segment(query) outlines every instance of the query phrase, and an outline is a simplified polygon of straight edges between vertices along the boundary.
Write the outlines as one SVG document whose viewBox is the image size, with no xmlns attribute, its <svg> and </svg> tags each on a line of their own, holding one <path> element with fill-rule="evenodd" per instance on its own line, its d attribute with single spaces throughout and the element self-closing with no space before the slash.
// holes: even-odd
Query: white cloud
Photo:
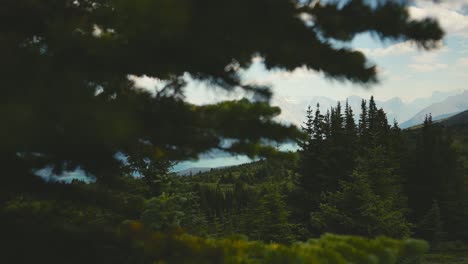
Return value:
<svg viewBox="0 0 468 264">
<path fill-rule="evenodd" d="M 417 72 L 425 73 L 426 72 L 431 72 L 448 68 L 448 66 L 447 64 L 437 63 L 433 64 L 426 63 L 422 63 L 424 64 L 410 64 L 408 67 Z"/>
<path fill-rule="evenodd" d="M 468 0 L 444 0 L 446 1 L 441 1 L 437 3 L 439 5 L 445 8 L 450 10 L 461 11 L 467 8 L 468 8 Z M 418 0 L 419 3 L 423 2 L 420 0 Z M 427 2 L 427 1 L 428 0 L 424 1 Z M 424 5 L 424 2 L 423 3 Z"/>
<path fill-rule="evenodd" d="M 390 81 L 401 81 L 406 80 L 410 78 L 410 74 L 406 73 L 407 74 L 398 74 L 391 71 L 390 69 L 382 67 L 378 67 L 377 69 L 377 73 L 379 76 L 380 80 L 385 82 Z"/>
<path fill-rule="evenodd" d="M 257 56 L 252 59 L 252 65 L 247 69 L 241 70 L 239 73 L 241 74 L 244 84 L 267 85 L 273 85 L 279 81 L 298 80 L 304 81 L 316 77 L 321 76 L 321 74 L 315 71 L 308 69 L 305 66 L 299 67 L 291 71 L 287 71 L 279 69 L 275 69 L 267 70 L 264 64 L 264 58 Z"/>
<path fill-rule="evenodd" d="M 468 7 L 468 0 L 458 0 L 442 1 L 439 3 L 433 3 L 432 1 L 422 0 L 415 1 L 415 6 L 410 6 L 409 9 L 410 16 L 414 19 L 420 19 L 428 17 L 432 17 L 437 18 L 442 27 L 447 33 L 461 36 L 468 37 L 468 15 L 463 13 L 463 9 Z"/>
<path fill-rule="evenodd" d="M 451 51 L 447 46 L 434 50 L 428 51 L 418 51 L 418 53 L 412 57 L 412 60 L 417 63 L 432 63 L 438 61 L 446 54 Z"/>
<path fill-rule="evenodd" d="M 417 51 L 417 46 L 408 41 L 407 41 L 399 43 L 395 44 L 394 44 L 387 47 L 371 49 L 365 48 L 358 48 L 359 51 L 363 52 L 366 56 L 373 57 L 378 57 L 397 56 L 415 52 Z"/>
<path fill-rule="evenodd" d="M 464 78 L 468 77 L 468 57 L 461 57 L 463 58 L 459 58 L 454 64 L 453 68 L 455 75 L 460 77 Z"/>
<path fill-rule="evenodd" d="M 310 80 L 310 78 L 318 77 L 321 74 L 314 71 L 310 70 L 303 66 L 304 67 L 299 67 L 291 71 L 277 70 L 275 69 L 268 71 L 266 69 L 260 74 L 255 74 L 255 76 L 247 75 L 244 80 L 246 84 L 267 85 L 273 85 L 279 81 L 283 81 L 294 80 L 296 81 L 301 80 Z"/>
<path fill-rule="evenodd" d="M 136 88 L 147 90 L 153 94 L 155 94 L 167 83 L 163 81 L 163 80 L 145 75 L 141 76 L 129 75 L 127 78 L 133 82 Z"/>
<path fill-rule="evenodd" d="M 427 52 L 419 52 L 412 57 L 412 62 L 407 66 L 411 69 L 417 72 L 431 72 L 445 69 L 449 67 L 449 65 L 443 62 L 444 54 L 450 51 L 447 47 L 445 47 L 438 50 Z"/>
<path fill-rule="evenodd" d="M 458 67 L 468 67 L 468 57 L 463 57 L 465 58 L 461 58 L 457 60 L 456 65 Z"/>
</svg>

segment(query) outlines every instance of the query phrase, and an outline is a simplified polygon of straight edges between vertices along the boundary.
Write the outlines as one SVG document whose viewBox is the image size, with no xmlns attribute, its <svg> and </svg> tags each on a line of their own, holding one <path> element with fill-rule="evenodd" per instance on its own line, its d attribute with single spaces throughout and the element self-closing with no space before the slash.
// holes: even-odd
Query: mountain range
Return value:
<svg viewBox="0 0 468 264">
<path fill-rule="evenodd" d="M 426 114 L 432 113 L 433 119 L 438 120 L 455 114 L 468 109 L 468 90 L 463 92 L 459 91 L 441 92 L 439 91 L 433 92 L 431 96 L 418 98 L 408 102 L 403 101 L 400 97 L 396 97 L 383 101 L 376 99 L 376 103 L 379 108 L 382 107 L 387 114 L 389 122 L 395 120 L 400 123 L 400 127 L 405 128 L 420 124 L 424 121 Z M 279 122 L 293 124 L 299 126 L 305 121 L 306 110 L 309 105 L 315 107 L 319 102 L 321 111 L 325 112 L 333 106 L 336 106 L 337 100 L 323 96 L 301 97 L 291 97 L 275 96 L 272 101 L 272 105 L 279 106 L 282 110 L 281 115 L 277 118 Z M 199 171 L 205 171 L 214 168 L 226 166 L 233 166 L 253 161 L 245 156 L 235 157 L 216 152 L 214 152 L 209 155 L 202 156 L 199 160 L 182 162 L 174 166 L 171 171 L 183 175 L 195 174 Z M 352 108 L 354 112 L 356 120 L 359 118 L 362 98 L 358 96 L 349 96 L 348 103 Z M 346 100 L 341 100 L 343 106 Z"/>
<path fill-rule="evenodd" d="M 432 96 L 417 98 L 408 102 L 403 101 L 400 97 L 394 97 L 388 100 L 381 101 L 376 98 L 376 103 L 379 108 L 382 107 L 387 114 L 389 122 L 396 120 L 403 129 L 422 122 L 426 114 L 431 113 L 433 117 L 444 118 L 462 111 L 468 109 L 468 90 L 461 93 L 458 91 L 443 92 L 439 91 L 433 92 Z M 275 96 L 272 101 L 272 105 L 279 106 L 282 110 L 282 114 L 278 117 L 278 121 L 285 123 L 289 123 L 300 126 L 305 119 L 307 106 L 315 107 L 319 102 L 321 111 L 325 112 L 331 107 L 336 105 L 338 100 L 322 96 L 302 97 L 289 97 Z M 347 98 L 349 104 L 353 110 L 356 120 L 359 116 L 362 98 L 354 95 Z M 341 103 L 344 107 L 346 100 L 340 100 Z"/>
<path fill-rule="evenodd" d="M 463 93 L 447 97 L 443 101 L 432 104 L 419 111 L 419 112 L 410 119 L 402 123 L 400 127 L 405 128 L 420 124 L 424 121 L 425 117 L 430 114 L 433 120 L 435 121 L 443 119 L 452 116 L 468 109 L 468 90 L 465 90 Z"/>
</svg>

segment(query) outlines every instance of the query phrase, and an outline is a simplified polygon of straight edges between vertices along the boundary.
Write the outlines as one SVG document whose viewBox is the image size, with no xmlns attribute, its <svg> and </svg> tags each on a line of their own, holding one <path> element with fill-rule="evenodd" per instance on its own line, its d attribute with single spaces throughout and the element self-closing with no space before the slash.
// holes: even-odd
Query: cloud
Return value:
<svg viewBox="0 0 468 264">
<path fill-rule="evenodd" d="M 415 0 L 412 6 L 409 6 L 408 10 L 412 18 L 418 20 L 429 17 L 436 18 L 448 35 L 457 35 L 468 39 L 468 0 L 458 0 L 442 1 L 438 3 L 426 0 Z M 359 51 L 363 52 L 366 56 L 376 58 L 402 56 L 418 52 L 418 47 L 410 41 L 406 41 L 380 48 L 358 48 Z M 442 43 L 438 44 L 442 47 Z"/>
<path fill-rule="evenodd" d="M 449 34 L 457 35 L 465 37 L 468 37 L 468 16 L 465 11 L 468 7 L 468 0 L 458 0 L 442 1 L 439 3 L 433 3 L 432 1 L 422 0 L 416 0 L 414 6 L 410 6 L 409 9 L 410 16 L 414 19 L 422 19 L 428 17 L 432 17 L 437 18 L 443 29 Z"/>
<path fill-rule="evenodd" d="M 410 74 L 406 73 L 407 74 L 398 74 L 391 71 L 390 69 L 382 67 L 378 67 L 377 69 L 377 73 L 382 81 L 402 81 L 406 80 L 410 78 Z"/>
<path fill-rule="evenodd" d="M 128 79 L 134 82 L 135 87 L 139 88 L 152 89 L 157 86 L 160 82 L 160 80 L 156 78 L 150 77 L 145 75 L 141 76 L 130 75 L 129 74 Z"/>
<path fill-rule="evenodd" d="M 244 84 L 265 85 L 273 85 L 279 82 L 288 81 L 307 81 L 315 77 L 321 76 L 321 74 L 304 66 L 295 69 L 291 71 L 288 71 L 280 69 L 275 69 L 267 70 L 264 64 L 264 58 L 256 56 L 252 59 L 252 63 L 249 69 L 244 69 L 239 72 L 242 77 Z"/>
<path fill-rule="evenodd" d="M 457 60 L 456 65 L 456 66 L 461 67 L 468 67 L 468 57 L 463 57 L 465 58 L 461 58 Z"/>
<path fill-rule="evenodd" d="M 259 74 L 251 75 L 247 75 L 244 80 L 246 84 L 267 85 L 272 85 L 280 81 L 289 81 L 293 80 L 298 81 L 304 81 L 309 80 L 320 75 L 321 74 L 302 66 L 304 67 L 299 67 L 291 71 L 287 71 L 274 69 L 269 71 L 265 69 L 264 71 Z"/>
<path fill-rule="evenodd" d="M 162 89 L 162 87 L 168 83 L 165 81 L 154 77 L 150 77 L 146 75 L 141 76 L 129 75 L 127 78 L 134 83 L 135 88 L 146 90 L 150 92 L 154 95 Z"/>
<path fill-rule="evenodd" d="M 372 57 L 378 57 L 397 56 L 415 52 L 418 50 L 416 45 L 408 41 L 407 41 L 399 43 L 395 44 L 394 44 L 387 47 L 371 49 L 365 48 L 358 48 L 357 50 L 361 51 L 362 52 L 367 56 Z"/>
<path fill-rule="evenodd" d="M 454 64 L 454 66 L 453 68 L 454 72 L 457 76 L 465 78 L 468 77 L 468 57 L 461 57 L 463 58 L 459 58 Z"/>
<path fill-rule="evenodd" d="M 426 63 L 422 64 L 410 64 L 408 67 L 417 72 L 423 73 L 427 72 L 431 72 L 448 68 L 448 65 L 446 64 L 439 63 L 433 64 Z"/>
<path fill-rule="evenodd" d="M 448 47 L 445 47 L 438 50 L 427 52 L 420 52 L 412 57 L 412 62 L 407 66 L 411 69 L 416 72 L 422 73 L 427 72 L 431 72 L 445 69 L 449 67 L 449 65 L 443 62 L 444 54 L 450 51 Z"/>
<path fill-rule="evenodd" d="M 443 47 L 443 48 L 437 50 L 427 51 L 421 51 L 417 53 L 413 56 L 411 58 L 413 63 L 416 64 L 434 64 L 441 63 L 441 62 L 451 50 L 447 47 Z"/>
<path fill-rule="evenodd" d="M 454 10 L 462 12 L 466 12 L 466 11 L 468 8 L 468 0 L 446 0 L 444 1 L 439 1 L 437 4 L 442 7 L 450 10 Z M 427 4 L 427 0 L 426 1 L 416 0 L 419 2 L 423 4 Z"/>
</svg>

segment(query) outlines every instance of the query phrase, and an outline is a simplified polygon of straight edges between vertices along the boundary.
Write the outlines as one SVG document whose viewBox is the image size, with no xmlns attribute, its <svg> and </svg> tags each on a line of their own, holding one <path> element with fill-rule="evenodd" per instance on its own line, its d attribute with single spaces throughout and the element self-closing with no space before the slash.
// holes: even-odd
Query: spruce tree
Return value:
<svg viewBox="0 0 468 264">
<path fill-rule="evenodd" d="M 305 121 L 303 126 L 302 127 L 303 132 L 306 133 L 309 138 L 312 138 L 314 134 L 314 129 L 315 127 L 313 110 L 311 106 L 309 105 L 306 112 L 306 121 Z"/>
<path fill-rule="evenodd" d="M 327 111 L 325 115 L 324 116 L 324 125 L 323 123 L 324 134 L 326 138 L 330 138 L 331 136 L 331 118 L 330 109 L 327 109 Z"/>
<path fill-rule="evenodd" d="M 354 172 L 350 180 L 341 182 L 341 187 L 338 191 L 327 193 L 318 210 L 311 213 L 311 225 L 318 233 L 331 232 L 341 234 L 351 234 L 372 237 L 382 235 L 401 238 L 409 236 L 411 226 L 406 219 L 403 211 L 396 205 L 392 199 L 386 198 L 377 194 L 373 188 L 367 173 L 358 170 Z"/>
<path fill-rule="evenodd" d="M 344 165 L 347 163 L 346 148 L 347 140 L 345 132 L 345 124 L 342 111 L 341 104 L 339 101 L 336 106 L 331 108 L 330 123 L 330 136 L 326 142 L 327 146 L 326 159 L 326 183 L 324 191 L 335 191 L 338 187 L 340 179 L 342 179 L 350 175 L 346 175 L 352 171 L 347 171 L 347 166 Z"/>
<path fill-rule="evenodd" d="M 391 126 L 389 125 L 388 120 L 386 114 L 382 108 L 381 108 L 377 110 L 374 123 L 374 127 L 373 136 L 374 136 L 373 143 L 379 145 L 383 146 L 388 149 L 390 137 L 389 136 Z"/>
<path fill-rule="evenodd" d="M 359 121 L 359 125 L 358 129 L 359 135 L 361 139 L 361 144 L 363 144 L 365 143 L 368 132 L 368 112 L 366 100 L 362 99 L 361 104 L 361 111 Z"/>
<path fill-rule="evenodd" d="M 434 200 L 430 208 L 423 217 L 421 221 L 417 226 L 417 231 L 416 235 L 429 241 L 435 246 L 445 238 L 445 234 L 443 224 L 441 217 L 441 210 L 437 201 L 438 200 Z"/>
<path fill-rule="evenodd" d="M 320 107 L 317 103 L 315 114 L 316 115 L 312 116 L 313 110 L 309 107 L 307 113 L 307 119 L 305 129 L 306 134 L 309 130 L 310 132 L 307 138 L 300 145 L 301 149 L 299 151 L 300 155 L 299 172 L 301 176 L 300 179 L 300 185 L 304 190 L 307 195 L 312 207 L 318 205 L 319 198 L 321 191 L 324 187 L 326 178 L 324 171 L 326 166 L 325 163 L 326 159 L 325 154 L 326 149 L 324 141 L 326 128 L 324 127 L 327 125 L 324 121 L 324 117 L 320 114 Z"/>
<path fill-rule="evenodd" d="M 345 132 L 347 137 L 350 138 L 351 142 L 357 135 L 357 129 L 352 108 L 349 106 L 348 101 L 349 100 L 346 100 L 345 111 Z"/>
<path fill-rule="evenodd" d="M 345 114 L 345 124 L 344 126 L 345 134 L 343 158 L 342 162 L 343 172 L 345 177 L 350 176 L 355 166 L 356 157 L 358 152 L 358 133 L 356 124 L 352 108 L 348 105 L 348 101 L 346 99 Z"/>
<path fill-rule="evenodd" d="M 368 127 L 372 134 L 373 133 L 375 132 L 378 120 L 377 119 L 378 110 L 373 96 L 371 96 L 369 101 L 368 118 Z"/>
<path fill-rule="evenodd" d="M 317 102 L 316 109 L 313 121 L 313 128 L 314 132 L 313 133 L 313 137 L 316 141 L 321 142 L 326 136 L 324 132 L 324 116 L 321 114 L 320 109 L 320 104 L 318 103 Z"/>
</svg>

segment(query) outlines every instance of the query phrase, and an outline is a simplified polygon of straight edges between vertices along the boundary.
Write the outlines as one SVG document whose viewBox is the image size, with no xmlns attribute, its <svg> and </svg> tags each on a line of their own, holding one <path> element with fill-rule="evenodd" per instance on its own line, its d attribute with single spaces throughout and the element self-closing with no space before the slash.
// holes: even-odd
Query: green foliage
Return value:
<svg viewBox="0 0 468 264">
<path fill-rule="evenodd" d="M 441 213 L 440 208 L 438 203 L 435 199 L 432 205 L 428 212 L 426 213 L 417 227 L 420 234 L 426 239 L 436 245 L 441 242 L 444 238 L 445 233 L 443 230 L 443 223 L 441 217 Z"/>
<path fill-rule="evenodd" d="M 202 233 L 206 232 L 207 224 L 204 215 L 201 213 L 198 202 L 198 197 L 193 193 L 177 193 L 171 195 L 164 193 L 158 197 L 154 197 L 146 201 L 145 207 L 140 218 L 142 222 L 149 228 L 154 231 L 169 231 L 175 228 L 184 227 L 195 233 Z"/>
<path fill-rule="evenodd" d="M 182 209 L 183 204 L 188 201 L 183 197 L 178 196 L 173 196 L 163 193 L 161 196 L 152 198 L 146 202 L 145 209 L 142 214 L 141 221 L 154 231 L 163 231 L 180 225 L 181 221 L 185 214 Z"/>
<path fill-rule="evenodd" d="M 368 176 L 355 171 L 350 182 L 342 181 L 342 186 L 340 191 L 329 193 L 324 197 L 324 202 L 320 204 L 319 211 L 311 213 L 311 225 L 321 231 L 332 232 L 342 234 L 352 234 L 373 237 L 380 235 L 385 235 L 398 238 L 407 237 L 411 234 L 410 230 L 411 226 L 407 221 L 403 212 L 395 204 L 393 198 L 385 198 L 375 193 L 372 188 Z"/>
<path fill-rule="evenodd" d="M 151 260 L 157 263 L 279 263 L 369 263 L 394 263 L 411 258 L 414 263 L 419 263 L 423 253 L 429 249 L 427 243 L 417 240 L 406 240 L 400 241 L 382 237 L 370 239 L 348 236 L 340 236 L 328 234 L 324 235 L 319 239 L 312 239 L 307 242 L 298 242 L 288 246 L 273 243 L 269 244 L 253 241 L 234 239 L 207 239 L 175 233 L 167 235 L 159 233 L 151 234 L 144 232 L 144 227 L 135 222 L 127 224 L 127 227 L 123 229 L 125 234 L 141 242 Z M 181 249 L 184 253 L 180 254 Z"/>
<path fill-rule="evenodd" d="M 247 218 L 243 221 L 247 221 L 248 227 L 245 234 L 249 236 L 249 238 L 256 240 L 261 240 L 269 242 L 276 242 L 289 243 L 295 241 L 294 229 L 294 225 L 289 222 L 290 213 L 285 202 L 283 194 L 278 190 L 278 186 L 267 186 L 263 189 L 260 200 L 256 204 L 252 203 L 247 210 Z"/>
<path fill-rule="evenodd" d="M 295 241 L 300 227 L 293 220 L 288 202 L 287 196 L 294 188 L 294 177 L 291 164 L 265 160 L 243 165 L 216 170 L 189 177 L 177 177 L 189 186 L 193 186 L 194 193 L 200 200 L 200 210 L 205 215 L 208 225 L 205 232 L 199 233 L 190 228 L 190 233 L 198 235 L 208 235 L 219 238 L 236 234 L 244 234 L 250 238 L 267 242 L 280 242 L 289 243 Z M 187 228 L 186 224 L 181 227 Z"/>
<path fill-rule="evenodd" d="M 44 261 L 52 263 L 156 263 L 230 263 L 346 263 L 353 261 L 360 263 L 396 263 L 397 259 L 410 258 L 419 258 L 427 249 L 424 242 L 407 240 L 401 241 L 385 238 L 369 239 L 346 236 L 327 235 L 305 242 L 294 242 L 289 245 L 250 241 L 236 233 L 227 234 L 228 222 L 225 217 L 222 221 L 217 220 L 205 225 L 207 232 L 220 232 L 220 238 L 200 237 L 184 234 L 179 227 L 166 225 L 170 223 L 179 223 L 181 227 L 186 226 L 189 210 L 185 208 L 191 201 L 184 201 L 184 195 L 164 195 L 148 200 L 142 219 L 150 225 L 137 221 L 122 221 L 126 218 L 109 209 L 53 200 L 42 200 L 32 197 L 19 197 L 10 201 L 1 212 L 3 223 L 0 227 L 4 238 L 0 245 L 9 249 L 3 256 L 7 259 L 14 259 L 21 263 L 35 261 L 40 263 Z M 266 188 L 258 209 L 251 207 L 251 213 L 232 218 L 234 227 L 237 220 L 242 220 L 260 230 L 256 234 L 263 240 L 280 240 L 291 239 L 291 225 L 286 221 L 288 213 L 281 195 L 273 186 Z M 156 222 L 170 227 L 163 232 L 154 232 Z M 28 248 L 28 254 L 19 254 Z M 255 218 L 261 219 L 254 223 Z"/>
</svg>

